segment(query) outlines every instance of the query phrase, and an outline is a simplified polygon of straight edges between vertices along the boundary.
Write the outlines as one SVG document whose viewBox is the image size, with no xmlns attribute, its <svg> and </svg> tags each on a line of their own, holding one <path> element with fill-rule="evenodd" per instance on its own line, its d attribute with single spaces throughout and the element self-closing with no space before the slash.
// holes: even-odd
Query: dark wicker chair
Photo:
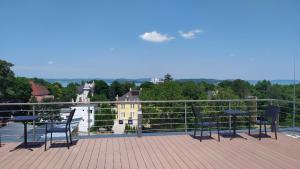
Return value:
<svg viewBox="0 0 300 169">
<path fill-rule="evenodd" d="M 47 134 L 50 133 L 51 133 L 50 144 L 52 144 L 52 133 L 65 133 L 66 135 L 66 139 L 68 147 L 69 150 L 69 142 L 68 133 L 69 131 L 70 143 L 71 145 L 72 143 L 71 126 L 70 127 L 75 111 L 75 109 L 72 109 L 66 121 L 56 121 L 58 122 L 53 121 L 48 123 L 44 123 L 46 124 L 45 131 L 45 150 L 46 152 L 47 144 Z"/>
<path fill-rule="evenodd" d="M 217 127 L 218 135 L 218 141 L 220 141 L 220 134 L 219 130 L 220 130 L 219 124 L 219 120 L 218 116 L 211 116 L 213 115 L 208 116 L 204 116 L 203 114 L 200 110 L 199 108 L 194 105 L 192 105 L 192 110 L 195 118 L 194 127 L 194 137 L 196 137 L 196 131 L 198 127 L 201 128 L 201 132 L 200 141 L 202 141 L 203 134 L 203 130 L 204 128 L 208 128 L 210 132 L 210 138 L 211 136 L 211 131 L 212 127 Z M 204 121 L 204 117 L 208 120 Z"/>
<path fill-rule="evenodd" d="M 271 127 L 273 126 L 274 131 L 275 135 L 275 139 L 277 139 L 277 127 L 279 114 L 280 110 L 279 107 L 273 106 L 268 106 L 266 111 L 260 115 L 256 121 L 256 124 L 259 125 L 259 140 L 261 140 L 262 134 L 262 125 L 264 125 L 264 130 L 266 137 L 267 135 L 266 125 L 271 125 Z"/>
</svg>

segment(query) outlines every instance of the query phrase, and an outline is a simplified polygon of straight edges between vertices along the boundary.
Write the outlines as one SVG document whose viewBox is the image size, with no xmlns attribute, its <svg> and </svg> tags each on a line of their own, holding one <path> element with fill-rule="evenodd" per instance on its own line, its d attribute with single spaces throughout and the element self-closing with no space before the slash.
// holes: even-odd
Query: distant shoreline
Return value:
<svg viewBox="0 0 300 169">
<path fill-rule="evenodd" d="M 107 79 L 93 78 L 95 79 L 89 78 L 76 78 L 72 79 L 64 78 L 59 78 L 55 79 L 43 79 L 50 83 L 54 83 L 56 82 L 60 83 L 64 87 L 71 83 L 76 83 L 80 84 L 82 81 L 87 82 L 85 81 L 96 80 L 102 80 L 106 82 L 109 86 L 113 81 L 117 81 L 121 83 L 126 81 L 130 81 L 135 83 L 138 86 L 143 83 L 145 82 L 149 82 L 152 80 L 149 78 L 131 79 Z M 208 82 L 206 83 L 216 84 L 225 80 L 211 79 L 174 79 L 177 81 L 184 82 L 189 81 L 198 82 L 196 83 L 203 82 Z M 286 85 L 290 85 L 294 84 L 294 80 L 271 80 L 269 81 L 273 84 Z M 261 80 L 246 80 L 244 81 L 248 81 L 250 84 L 254 85 L 259 81 L 263 81 Z M 296 83 L 297 85 L 300 81 L 296 80 Z M 234 79 L 229 79 L 232 80 Z"/>
</svg>

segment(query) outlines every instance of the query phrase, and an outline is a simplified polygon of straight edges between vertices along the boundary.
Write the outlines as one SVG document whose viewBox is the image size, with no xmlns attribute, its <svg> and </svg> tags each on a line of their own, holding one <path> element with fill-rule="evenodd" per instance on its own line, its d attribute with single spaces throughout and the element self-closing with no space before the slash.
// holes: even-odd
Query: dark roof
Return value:
<svg viewBox="0 0 300 169">
<path fill-rule="evenodd" d="M 118 100 L 121 101 L 139 101 L 140 90 L 132 90 L 128 92 L 127 93 L 120 97 L 119 98 Z"/>
<path fill-rule="evenodd" d="M 50 93 L 48 89 L 44 86 L 43 85 L 39 85 L 32 81 L 30 81 L 32 91 L 32 95 L 35 96 L 42 96 L 49 95 Z"/>
</svg>

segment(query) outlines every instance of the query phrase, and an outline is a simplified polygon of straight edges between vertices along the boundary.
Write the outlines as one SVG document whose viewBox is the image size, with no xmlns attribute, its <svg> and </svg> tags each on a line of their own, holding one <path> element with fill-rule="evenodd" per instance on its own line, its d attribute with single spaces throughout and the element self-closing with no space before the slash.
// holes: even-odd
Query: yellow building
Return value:
<svg viewBox="0 0 300 169">
<path fill-rule="evenodd" d="M 116 108 L 117 112 L 116 117 L 113 128 L 114 133 L 124 133 L 126 123 L 127 124 L 131 126 L 137 126 L 137 122 L 138 112 L 141 108 L 141 104 L 139 103 L 133 103 L 141 100 L 139 98 L 140 94 L 140 90 L 133 90 L 129 89 L 131 90 L 119 98 L 117 95 L 116 100 L 117 101 Z"/>
</svg>

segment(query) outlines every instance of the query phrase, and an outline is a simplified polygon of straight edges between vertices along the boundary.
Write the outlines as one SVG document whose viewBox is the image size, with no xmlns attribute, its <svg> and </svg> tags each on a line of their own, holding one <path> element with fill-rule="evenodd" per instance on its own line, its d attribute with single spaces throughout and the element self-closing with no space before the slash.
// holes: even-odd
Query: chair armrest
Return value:
<svg viewBox="0 0 300 169">
<path fill-rule="evenodd" d="M 48 124 L 66 124 L 68 122 L 62 121 L 54 121 L 52 122 L 44 122 L 42 123 L 47 125 Z"/>
</svg>

